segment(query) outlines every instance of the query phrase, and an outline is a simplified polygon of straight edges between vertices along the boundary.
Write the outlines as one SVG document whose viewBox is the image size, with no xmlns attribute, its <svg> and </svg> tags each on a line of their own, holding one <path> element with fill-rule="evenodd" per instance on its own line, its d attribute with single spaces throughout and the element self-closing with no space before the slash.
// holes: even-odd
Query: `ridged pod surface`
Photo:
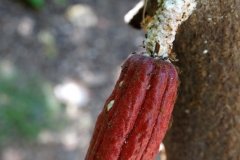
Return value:
<svg viewBox="0 0 240 160">
<path fill-rule="evenodd" d="M 177 93 L 178 81 L 178 75 L 175 66 L 168 62 L 141 55 L 140 53 L 132 56 L 123 64 L 121 74 L 112 93 L 106 102 L 102 112 L 98 117 L 91 142 L 85 160 L 153 160 L 158 152 L 161 141 L 162 141 L 167 130 Z"/>
</svg>

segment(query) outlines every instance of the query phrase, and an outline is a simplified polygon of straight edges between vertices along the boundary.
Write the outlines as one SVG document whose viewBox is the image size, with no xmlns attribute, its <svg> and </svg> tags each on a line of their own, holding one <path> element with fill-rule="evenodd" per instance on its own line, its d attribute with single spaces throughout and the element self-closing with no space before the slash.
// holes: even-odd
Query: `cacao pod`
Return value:
<svg viewBox="0 0 240 160">
<path fill-rule="evenodd" d="M 174 65 L 166 61 L 156 59 L 139 54 L 136 54 L 129 57 L 122 67 L 122 71 L 113 91 L 109 98 L 108 98 L 102 111 L 98 118 L 85 160 L 142 160 L 153 160 L 158 152 L 160 144 L 167 130 L 177 93 L 178 81 L 178 75 Z"/>
</svg>

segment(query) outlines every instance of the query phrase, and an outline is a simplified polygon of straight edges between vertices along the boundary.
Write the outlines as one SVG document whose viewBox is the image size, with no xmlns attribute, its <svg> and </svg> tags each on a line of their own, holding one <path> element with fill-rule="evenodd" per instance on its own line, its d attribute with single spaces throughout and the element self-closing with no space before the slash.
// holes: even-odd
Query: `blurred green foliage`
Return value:
<svg viewBox="0 0 240 160">
<path fill-rule="evenodd" d="M 35 8 L 39 8 L 43 7 L 44 3 L 45 5 L 45 0 L 25 0 L 28 4 Z"/>
<path fill-rule="evenodd" d="M 53 129 L 63 124 L 59 124 L 59 117 L 61 109 L 60 105 L 53 95 L 51 85 L 41 79 L 41 77 L 34 75 L 26 75 L 15 70 L 11 69 L 11 67 L 4 67 L 3 64 L 0 64 L 0 126 L 0 141 L 11 139 L 11 137 L 18 137 L 31 139 L 36 138 L 39 132 L 43 129 Z"/>
<path fill-rule="evenodd" d="M 32 7 L 38 9 L 42 8 L 46 3 L 46 0 L 23 0 Z M 59 5 L 63 5 L 66 4 L 67 1 L 65 0 L 54 0 L 53 2 Z"/>
</svg>

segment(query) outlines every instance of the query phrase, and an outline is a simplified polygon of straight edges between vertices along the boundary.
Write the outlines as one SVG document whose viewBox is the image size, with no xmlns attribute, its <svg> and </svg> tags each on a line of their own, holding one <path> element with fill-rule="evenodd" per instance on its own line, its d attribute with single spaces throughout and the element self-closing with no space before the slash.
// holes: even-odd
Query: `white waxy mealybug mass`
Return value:
<svg viewBox="0 0 240 160">
<path fill-rule="evenodd" d="M 143 53 L 142 55 L 145 56 L 149 57 L 151 56 L 147 53 Z"/>
<path fill-rule="evenodd" d="M 181 23 L 188 19 L 188 18 L 196 7 L 196 3 L 195 0 L 158 0 L 159 7 L 156 11 L 154 18 L 154 20 L 147 25 L 148 32 L 147 37 L 148 38 L 144 41 L 144 45 L 147 50 L 148 54 L 152 54 L 158 56 L 156 57 L 164 58 L 168 58 L 168 54 L 171 53 L 172 45 L 175 38 L 176 32 L 178 28 Z M 159 50 L 156 51 L 159 53 L 154 53 L 156 47 L 156 43 L 160 44 Z"/>
<path fill-rule="evenodd" d="M 107 111 L 109 111 L 112 107 L 114 103 L 114 100 L 113 100 L 109 102 L 107 106 Z"/>
</svg>

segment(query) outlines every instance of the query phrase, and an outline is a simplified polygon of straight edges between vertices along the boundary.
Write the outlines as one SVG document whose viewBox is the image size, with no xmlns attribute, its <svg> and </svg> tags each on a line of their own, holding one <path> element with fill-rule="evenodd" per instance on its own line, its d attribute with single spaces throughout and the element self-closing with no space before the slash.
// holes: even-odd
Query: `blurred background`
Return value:
<svg viewBox="0 0 240 160">
<path fill-rule="evenodd" d="M 136 30 L 124 23 L 124 16 L 139 0 L 123 0 L 119 1 L 107 0 L 0 0 L 0 160 L 83 160 L 85 156 L 97 117 L 103 107 L 105 101 L 112 91 L 115 82 L 119 74 L 121 65 L 128 56 L 134 51 L 139 50 L 139 45 L 143 42 L 144 31 Z"/>
</svg>

